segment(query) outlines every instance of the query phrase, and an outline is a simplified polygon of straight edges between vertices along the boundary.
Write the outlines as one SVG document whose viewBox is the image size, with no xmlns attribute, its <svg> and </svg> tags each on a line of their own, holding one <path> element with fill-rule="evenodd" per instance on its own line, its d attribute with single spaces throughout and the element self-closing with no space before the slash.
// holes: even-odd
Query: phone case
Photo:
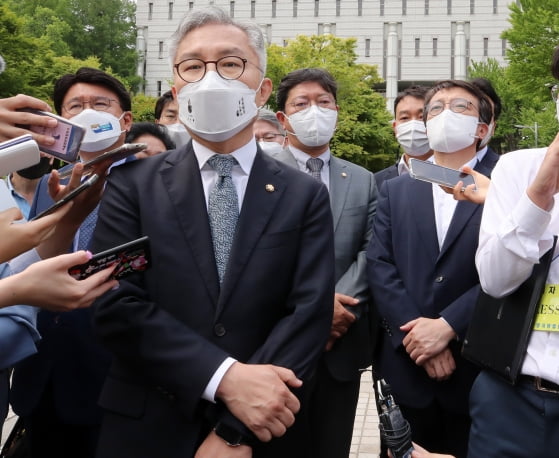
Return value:
<svg viewBox="0 0 559 458">
<path fill-rule="evenodd" d="M 110 277 L 118 280 L 137 272 L 142 272 L 148 269 L 151 265 L 151 255 L 149 247 L 149 238 L 145 236 L 138 239 L 94 255 L 92 259 L 84 264 L 75 266 L 69 269 L 69 274 L 76 279 L 81 280 L 86 278 L 95 273 L 115 264 L 118 264 Z"/>
<path fill-rule="evenodd" d="M 410 160 L 410 174 L 413 178 L 424 181 L 441 185 L 447 187 L 453 188 L 459 181 L 462 181 L 464 187 L 475 183 L 473 175 L 467 174 L 455 169 L 437 165 L 429 161 L 423 161 L 412 158 Z"/>
<path fill-rule="evenodd" d="M 0 176 L 4 176 L 16 171 L 29 167 L 38 163 L 40 159 L 40 153 L 38 145 L 33 139 L 31 135 L 28 134 L 0 143 Z"/>
</svg>

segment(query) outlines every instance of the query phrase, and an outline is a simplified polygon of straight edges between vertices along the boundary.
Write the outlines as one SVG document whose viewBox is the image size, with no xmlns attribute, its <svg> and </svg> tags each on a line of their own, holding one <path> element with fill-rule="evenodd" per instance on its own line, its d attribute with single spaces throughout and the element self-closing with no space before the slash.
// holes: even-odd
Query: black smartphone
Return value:
<svg viewBox="0 0 559 458">
<path fill-rule="evenodd" d="M 55 157 L 70 163 L 77 160 L 81 144 L 86 132 L 84 127 L 67 119 L 52 113 L 33 109 L 23 109 L 20 111 L 26 111 L 33 114 L 52 117 L 58 121 L 57 126 L 53 128 L 40 126 L 28 125 L 22 125 L 18 126 L 39 134 L 54 137 L 55 143 L 48 147 L 41 145 L 40 150 L 47 154 Z"/>
<path fill-rule="evenodd" d="M 452 188 L 460 181 L 462 181 L 464 188 L 472 184 L 475 185 L 475 181 L 474 176 L 455 169 L 440 166 L 429 161 L 422 161 L 411 157 L 409 162 L 410 168 L 410 174 L 413 178 L 447 187 Z"/>
<path fill-rule="evenodd" d="M 50 207 L 30 219 L 30 221 L 36 220 L 53 212 L 76 197 L 81 193 L 96 183 L 99 178 L 95 173 L 82 183 L 76 188 L 70 192 L 64 197 L 55 203 Z"/>
<path fill-rule="evenodd" d="M 84 167 L 84 176 L 91 172 L 93 166 L 110 158 L 112 162 L 115 162 L 146 149 L 148 145 L 144 143 L 133 143 L 131 144 L 124 144 L 110 151 L 104 153 L 88 161 L 83 163 Z M 59 174 L 60 178 L 65 178 L 71 175 L 73 167 L 67 167 L 64 171 Z"/>
<path fill-rule="evenodd" d="M 86 263 L 72 267 L 68 271 L 70 275 L 78 280 L 85 279 L 91 275 L 115 264 L 117 265 L 110 278 L 121 279 L 135 272 L 142 272 L 148 269 L 151 265 L 151 256 L 149 244 L 149 237 L 145 236 L 138 239 L 96 254 Z"/>
</svg>

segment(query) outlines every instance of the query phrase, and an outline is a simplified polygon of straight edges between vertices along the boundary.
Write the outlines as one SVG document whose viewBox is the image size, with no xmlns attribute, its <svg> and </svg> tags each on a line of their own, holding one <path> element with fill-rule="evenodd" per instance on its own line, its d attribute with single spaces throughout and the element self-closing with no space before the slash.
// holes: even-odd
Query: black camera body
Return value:
<svg viewBox="0 0 559 458">
<path fill-rule="evenodd" d="M 390 391 L 390 386 L 382 379 L 377 382 L 376 396 L 379 418 L 379 427 L 382 441 L 391 451 L 393 458 L 411 458 L 413 447 L 411 439 L 411 429 L 409 424 L 402 414 L 397 404 L 395 403 Z"/>
</svg>

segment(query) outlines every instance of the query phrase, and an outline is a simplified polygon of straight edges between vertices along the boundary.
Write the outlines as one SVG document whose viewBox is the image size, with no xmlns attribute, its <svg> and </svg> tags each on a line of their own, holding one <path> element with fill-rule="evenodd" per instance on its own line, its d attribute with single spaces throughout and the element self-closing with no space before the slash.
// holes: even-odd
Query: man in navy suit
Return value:
<svg viewBox="0 0 559 458">
<path fill-rule="evenodd" d="M 114 169 L 108 180 L 93 241 L 94 252 L 145 235 L 151 239 L 152 268 L 121 281 L 119 289 L 106 294 L 96 303 L 95 326 L 97 333 L 114 357 L 100 400 L 105 411 L 97 457 L 182 458 L 197 456 L 258 457 L 312 457 L 307 435 L 295 417 L 301 404 L 294 393 L 311 375 L 328 338 L 332 314 L 334 266 L 332 218 L 326 188 L 316 180 L 265 155 L 256 145 L 252 130 L 258 107 L 264 105 L 272 90 L 271 81 L 264 77 L 266 69 L 265 41 L 257 24 L 237 22 L 219 9 L 210 7 L 185 16 L 169 44 L 174 67 L 173 92 L 179 103 L 179 115 L 193 139 L 184 147 Z"/>
<path fill-rule="evenodd" d="M 466 201 L 458 201 L 439 187 L 404 175 L 385 182 L 380 192 L 372 238 L 367 255 L 369 284 L 381 317 L 383 332 L 376 358 L 376 370 L 391 386 L 394 397 L 411 426 L 413 440 L 429 449 L 453 454 L 459 457 L 466 456 L 470 420 L 468 414 L 468 393 L 478 370 L 460 356 L 460 349 L 479 290 L 479 280 L 474 263 L 482 206 Z M 488 177 L 498 158 L 493 152 L 477 152 L 479 142 L 487 133 L 492 117 L 492 108 L 486 96 L 476 86 L 460 81 L 441 81 L 427 95 L 425 113 L 428 139 L 437 164 L 456 169 L 466 164 Z"/>
<path fill-rule="evenodd" d="M 66 313 L 41 311 L 38 316 L 38 329 L 42 337 L 37 353 L 18 365 L 14 373 L 11 400 L 15 412 L 24 419 L 28 432 L 32 456 L 94 457 L 102 411 L 97 404 L 102 383 L 108 370 L 110 355 L 99 344 L 93 336 L 91 326 L 91 309 L 81 309 Z M 100 70 L 82 67 L 76 73 L 62 76 L 55 84 L 53 100 L 57 113 L 66 118 L 72 119 L 87 128 L 80 152 L 80 160 L 87 161 L 124 143 L 125 134 L 132 124 L 131 99 L 124 86 L 115 78 Z M 80 226 L 70 251 L 88 249 L 98 213 L 94 209 Z M 40 180 L 30 214 L 30 218 L 52 205 L 53 201 L 48 192 L 47 175 Z"/>
</svg>

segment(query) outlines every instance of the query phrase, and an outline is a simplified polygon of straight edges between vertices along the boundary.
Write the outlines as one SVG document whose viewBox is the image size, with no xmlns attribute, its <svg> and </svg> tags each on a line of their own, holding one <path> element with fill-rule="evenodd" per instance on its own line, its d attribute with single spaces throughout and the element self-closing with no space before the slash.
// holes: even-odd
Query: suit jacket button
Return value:
<svg viewBox="0 0 559 458">
<path fill-rule="evenodd" d="M 438 276 L 435 280 L 435 282 L 439 283 L 443 282 L 444 278 L 444 276 Z"/>
<path fill-rule="evenodd" d="M 217 323 L 214 327 L 214 332 L 216 336 L 221 337 L 222 337 L 226 334 L 226 330 L 224 325 L 220 323 Z"/>
</svg>

